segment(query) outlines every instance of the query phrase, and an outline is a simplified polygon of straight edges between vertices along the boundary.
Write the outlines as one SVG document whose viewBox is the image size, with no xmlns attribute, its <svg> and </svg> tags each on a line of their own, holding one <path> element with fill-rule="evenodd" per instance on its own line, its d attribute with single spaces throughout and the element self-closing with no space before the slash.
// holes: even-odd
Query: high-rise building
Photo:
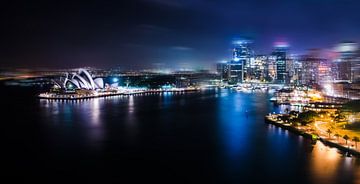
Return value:
<svg viewBox="0 0 360 184">
<path fill-rule="evenodd" d="M 303 72 L 303 67 L 301 62 L 299 58 L 297 57 L 293 59 L 293 65 L 291 78 L 290 82 L 293 84 L 299 85 L 301 82 L 301 76 Z"/>
<path fill-rule="evenodd" d="M 342 42 L 335 47 L 335 51 L 338 55 L 338 56 L 334 62 L 334 76 L 336 81 L 343 82 L 350 82 L 355 81 L 357 77 L 355 73 L 357 73 L 357 63 L 358 65 L 357 58 L 357 54 L 358 46 L 356 43 L 352 42 Z"/>
<path fill-rule="evenodd" d="M 283 42 L 279 43 L 281 42 L 275 44 L 275 49 L 272 55 L 276 57 L 276 81 L 279 83 L 287 83 L 288 79 L 288 74 L 286 64 L 286 59 L 287 61 L 286 55 L 288 48 L 288 44 Z"/>
<path fill-rule="evenodd" d="M 355 83 L 360 83 L 360 49 L 358 49 L 357 53 L 353 62 L 352 63 L 352 82 Z"/>
<path fill-rule="evenodd" d="M 301 84 L 306 85 L 313 85 L 318 84 L 319 74 L 319 68 L 321 59 L 320 58 L 320 53 L 319 49 L 311 49 L 308 54 L 301 57 L 302 68 L 301 79 L 300 77 Z"/>
<path fill-rule="evenodd" d="M 266 74 L 265 68 L 266 70 L 267 57 L 264 55 L 256 55 L 251 65 L 251 67 L 253 75 L 251 77 L 252 80 L 261 81 L 265 81 Z"/>
<path fill-rule="evenodd" d="M 302 69 L 302 65 L 300 61 L 300 57 L 298 55 L 294 54 L 288 54 L 286 60 L 286 69 L 288 76 L 288 82 L 292 84 L 296 84 L 296 85 L 300 84 L 300 76 Z"/>
<path fill-rule="evenodd" d="M 252 42 L 248 40 L 235 40 L 237 41 L 233 41 L 233 46 L 232 59 L 236 61 L 236 60 L 240 60 L 249 61 L 244 63 L 245 66 L 250 66 L 250 63 L 249 58 L 253 56 L 253 52 L 250 48 L 250 45 Z"/>
<path fill-rule="evenodd" d="M 237 70 L 241 63 L 242 70 L 243 74 L 242 75 L 241 83 L 244 80 L 251 80 L 251 76 L 253 72 L 251 66 L 252 62 L 254 62 L 254 53 L 250 46 L 250 45 L 252 42 L 248 40 L 238 40 L 233 42 L 233 46 L 234 46 L 232 54 L 232 59 L 231 63 L 239 65 L 238 66 L 234 68 L 237 68 Z"/>
<path fill-rule="evenodd" d="M 243 67 L 243 62 L 241 61 L 237 61 L 234 60 L 230 61 L 228 65 L 229 69 L 229 75 L 228 82 L 229 84 L 233 84 L 242 83 L 243 81 L 243 74 L 244 76 Z"/>
<path fill-rule="evenodd" d="M 331 73 L 331 62 L 326 58 L 320 58 L 320 60 L 318 70 L 318 80 L 317 78 L 318 84 L 324 83 L 327 83 L 334 80 L 333 79 Z"/>
<path fill-rule="evenodd" d="M 253 54 L 249 47 L 250 41 L 244 40 L 238 40 L 233 42 L 232 57 L 231 61 L 228 62 L 224 61 L 220 63 L 217 64 L 217 71 L 222 81 L 226 81 L 230 84 L 233 84 L 242 83 L 247 70 L 243 69 L 245 65 L 249 67 L 250 69 L 250 59 Z"/>
<path fill-rule="evenodd" d="M 228 81 L 229 73 L 229 65 L 227 61 L 223 61 L 217 64 L 217 71 L 220 76 L 220 79 L 223 81 Z"/>
<path fill-rule="evenodd" d="M 265 68 L 265 80 L 268 82 L 274 82 L 276 79 L 276 57 L 272 55 L 268 56 L 266 61 Z"/>
</svg>

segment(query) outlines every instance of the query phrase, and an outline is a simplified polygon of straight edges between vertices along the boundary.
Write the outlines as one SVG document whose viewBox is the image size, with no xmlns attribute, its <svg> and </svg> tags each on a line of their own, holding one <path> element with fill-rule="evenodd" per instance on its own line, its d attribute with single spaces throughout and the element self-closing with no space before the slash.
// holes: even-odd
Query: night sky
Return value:
<svg viewBox="0 0 360 184">
<path fill-rule="evenodd" d="M 330 48 L 338 42 L 347 40 L 360 42 L 360 1 L 355 0 L 204 0 L 119 0 L 117 1 L 86 1 L 82 2 L 50 1 L 45 2 L 31 1 L 2 1 L 0 11 L 1 16 L 0 67 L 62 68 L 90 66 L 103 68 L 118 67 L 126 69 L 147 68 L 162 65 L 169 67 L 205 67 L 212 66 L 216 62 L 230 57 L 231 41 L 236 38 L 245 37 L 254 39 L 254 49 L 260 54 L 266 54 L 271 51 L 273 43 L 278 40 L 287 41 L 291 44 L 291 51 L 295 53 L 305 52 L 308 48 Z"/>
</svg>

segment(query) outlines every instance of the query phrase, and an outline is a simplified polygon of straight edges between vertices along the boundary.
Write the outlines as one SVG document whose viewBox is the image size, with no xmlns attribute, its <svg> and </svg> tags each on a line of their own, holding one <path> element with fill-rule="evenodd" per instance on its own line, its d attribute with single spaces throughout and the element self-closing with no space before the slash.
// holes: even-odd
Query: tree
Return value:
<svg viewBox="0 0 360 184">
<path fill-rule="evenodd" d="M 346 143 L 347 146 L 347 141 L 351 138 L 347 135 L 345 135 L 344 134 L 343 139 L 345 139 Z"/>
<path fill-rule="evenodd" d="M 297 117 L 298 113 L 297 111 L 291 111 L 290 110 L 289 115 Z"/>
<path fill-rule="evenodd" d="M 331 135 L 332 131 L 331 129 L 327 129 L 326 133 L 327 132 L 329 136 L 330 139 L 330 133 Z"/>
<path fill-rule="evenodd" d="M 289 112 L 289 109 L 287 107 L 285 110 L 286 114 L 290 113 Z"/>
<path fill-rule="evenodd" d="M 345 104 L 344 104 L 342 109 L 346 111 L 356 112 L 360 112 L 360 100 L 354 100 L 349 102 L 348 102 Z"/>
<path fill-rule="evenodd" d="M 357 143 L 360 142 L 360 138 L 355 136 L 355 138 L 354 136 L 352 140 L 355 142 L 355 148 L 357 148 Z"/>
<path fill-rule="evenodd" d="M 306 125 L 314 121 L 314 118 L 317 117 L 317 113 L 314 111 L 307 111 L 300 113 L 298 116 L 298 117 L 300 120 L 302 125 Z"/>
<path fill-rule="evenodd" d="M 284 122 L 284 123 L 289 122 L 290 118 L 289 120 L 289 116 L 285 115 L 278 117 L 278 120 L 280 120 Z"/>
<path fill-rule="evenodd" d="M 298 124 L 299 119 L 297 118 L 292 118 L 292 120 L 291 118 L 289 122 L 293 125 L 291 126 L 297 126 Z"/>
</svg>

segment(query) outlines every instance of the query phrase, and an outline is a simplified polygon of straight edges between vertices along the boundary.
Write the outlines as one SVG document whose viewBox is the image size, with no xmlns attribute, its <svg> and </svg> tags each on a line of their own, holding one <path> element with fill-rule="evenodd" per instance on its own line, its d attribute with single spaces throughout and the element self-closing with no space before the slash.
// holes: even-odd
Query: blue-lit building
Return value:
<svg viewBox="0 0 360 184">
<path fill-rule="evenodd" d="M 245 77 L 250 68 L 250 64 L 251 58 L 255 57 L 254 56 L 253 52 L 250 48 L 249 45 L 251 42 L 247 40 L 237 40 L 233 42 L 232 57 L 230 61 L 228 62 L 222 62 L 217 64 L 217 71 L 220 76 L 222 81 L 227 82 L 230 84 L 233 84 L 242 83 L 244 79 L 244 75 Z"/>
<path fill-rule="evenodd" d="M 250 46 L 252 42 L 248 40 L 235 40 L 237 41 L 233 41 L 233 46 L 234 46 L 232 54 L 232 62 L 231 60 L 232 65 L 237 65 L 233 67 L 233 68 L 237 70 L 232 73 L 235 73 L 239 71 L 240 64 L 242 68 L 241 71 L 242 72 L 241 79 L 239 78 L 238 82 L 243 82 L 243 80 L 250 80 L 253 73 L 253 69 L 251 66 L 251 62 L 255 61 L 254 60 L 254 53 Z"/>
<path fill-rule="evenodd" d="M 219 75 L 221 80 L 224 81 L 228 81 L 229 75 L 229 63 L 227 61 L 223 61 L 217 64 L 217 71 Z"/>
<path fill-rule="evenodd" d="M 244 76 L 243 69 L 243 62 L 241 60 L 237 61 L 233 60 L 228 63 L 229 71 L 229 75 L 228 82 L 229 84 L 233 84 L 242 83 L 243 81 L 243 74 Z"/>
<path fill-rule="evenodd" d="M 277 83 L 287 83 L 288 79 L 288 74 L 286 65 L 286 61 L 287 59 L 286 55 L 288 48 L 288 44 L 284 43 L 276 43 L 275 45 L 275 49 L 273 53 L 276 59 L 276 79 Z"/>
</svg>

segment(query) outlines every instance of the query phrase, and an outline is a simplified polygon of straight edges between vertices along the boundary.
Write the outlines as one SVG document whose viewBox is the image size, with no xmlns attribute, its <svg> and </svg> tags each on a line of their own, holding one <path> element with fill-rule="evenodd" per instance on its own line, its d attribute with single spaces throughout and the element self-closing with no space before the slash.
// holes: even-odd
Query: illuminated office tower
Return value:
<svg viewBox="0 0 360 184">
<path fill-rule="evenodd" d="M 356 75 L 359 66 L 358 65 L 357 56 L 358 46 L 356 43 L 352 42 L 342 42 L 335 47 L 335 51 L 338 55 L 338 56 L 334 62 L 334 76 L 336 81 L 341 82 L 349 82 L 356 81 L 358 76 Z"/>
<path fill-rule="evenodd" d="M 301 61 L 300 63 L 300 58 L 298 55 L 292 54 L 288 54 L 286 57 L 286 69 L 288 76 L 288 81 L 289 83 L 298 85 L 300 83 L 299 78 L 300 78 L 299 74 L 301 74 L 302 66 Z"/>
<path fill-rule="evenodd" d="M 265 69 L 265 80 L 268 82 L 274 82 L 276 78 L 276 57 L 272 55 L 268 56 L 267 59 Z"/>
<path fill-rule="evenodd" d="M 265 81 L 266 73 L 265 74 L 267 60 L 267 56 L 263 55 L 257 55 L 251 63 L 251 67 L 253 75 L 252 76 L 252 80 L 257 80 L 255 81 L 263 82 Z"/>
<path fill-rule="evenodd" d="M 287 83 L 288 79 L 288 74 L 286 64 L 286 59 L 287 61 L 286 55 L 288 48 L 288 44 L 284 42 L 277 42 L 279 43 L 275 43 L 275 49 L 272 55 L 276 57 L 276 79 L 277 83 Z"/>
<path fill-rule="evenodd" d="M 311 49 L 307 55 L 302 56 L 301 61 L 303 69 L 302 71 L 301 78 L 301 84 L 306 85 L 311 85 L 318 84 L 319 80 L 319 68 L 321 59 L 320 58 L 318 49 Z"/>
<path fill-rule="evenodd" d="M 299 58 L 294 58 L 293 63 L 293 68 L 292 70 L 293 74 L 292 74 L 290 82 L 293 84 L 299 85 L 301 82 L 301 77 L 303 69 L 302 63 L 301 62 Z"/>
<path fill-rule="evenodd" d="M 355 83 L 360 83 L 360 50 L 359 48 L 353 62 L 352 63 L 352 82 Z"/>
<path fill-rule="evenodd" d="M 332 81 L 331 70 L 331 63 L 328 59 L 324 58 L 321 58 L 320 61 L 318 69 L 318 80 L 317 78 L 318 84 L 326 83 Z"/>
<path fill-rule="evenodd" d="M 229 63 L 227 61 L 223 61 L 217 64 L 217 72 L 220 77 L 221 80 L 224 81 L 228 81 L 229 75 Z"/>
<path fill-rule="evenodd" d="M 232 59 L 231 64 L 235 71 L 232 73 L 237 73 L 240 69 L 239 67 L 241 66 L 241 70 L 242 74 L 241 80 L 237 80 L 243 82 L 243 80 L 250 80 L 251 78 L 251 74 L 253 73 L 251 67 L 251 62 L 253 62 L 254 58 L 254 53 L 250 48 L 251 41 L 247 40 L 238 40 L 233 42 L 233 46 L 234 46 L 232 53 Z"/>
<path fill-rule="evenodd" d="M 231 60 L 228 65 L 229 69 L 229 76 L 228 80 L 229 84 L 233 84 L 242 83 L 243 81 L 243 74 L 244 76 L 243 69 L 243 62 L 239 61 Z"/>
</svg>

